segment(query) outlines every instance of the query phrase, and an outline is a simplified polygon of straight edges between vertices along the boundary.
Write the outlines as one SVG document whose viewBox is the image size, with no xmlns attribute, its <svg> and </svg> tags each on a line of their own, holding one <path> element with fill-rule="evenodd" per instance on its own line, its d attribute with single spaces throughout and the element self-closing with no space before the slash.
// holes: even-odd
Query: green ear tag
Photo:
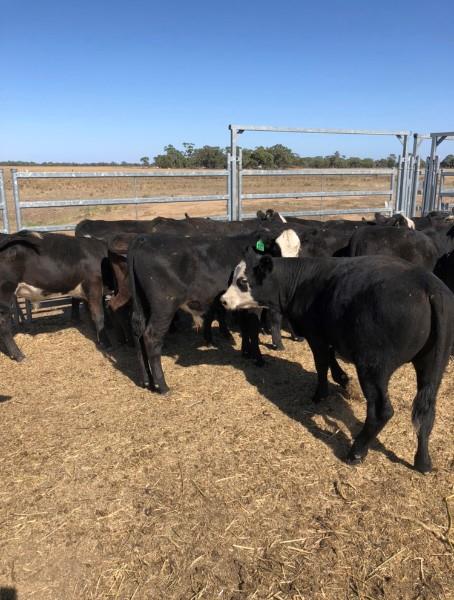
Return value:
<svg viewBox="0 0 454 600">
<path fill-rule="evenodd" d="M 259 239 L 256 244 L 256 249 L 259 251 L 264 252 L 265 250 L 265 245 L 263 241 Z"/>
</svg>

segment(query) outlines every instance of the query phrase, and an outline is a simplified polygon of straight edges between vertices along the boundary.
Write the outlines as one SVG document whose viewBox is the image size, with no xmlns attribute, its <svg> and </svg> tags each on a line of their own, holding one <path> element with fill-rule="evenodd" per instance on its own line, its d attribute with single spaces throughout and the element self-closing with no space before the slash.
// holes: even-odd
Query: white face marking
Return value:
<svg viewBox="0 0 454 600">
<path fill-rule="evenodd" d="M 234 271 L 232 283 L 226 291 L 221 297 L 221 301 L 226 308 L 230 310 L 260 308 L 259 304 L 255 301 L 250 292 L 245 273 L 246 271 L 246 265 L 245 261 L 241 261 L 237 266 Z M 238 281 L 242 281 L 247 286 L 247 290 L 244 291 L 238 287 Z"/>
<path fill-rule="evenodd" d="M 201 328 L 203 324 L 203 320 L 202 313 L 201 313 L 190 308 L 189 308 L 187 304 L 180 305 L 180 309 L 187 313 L 191 315 L 193 319 L 194 325 L 196 329 L 200 329 Z"/>
<path fill-rule="evenodd" d="M 279 246 L 281 250 L 282 257 L 297 257 L 300 251 L 301 245 L 300 239 L 294 230 L 288 229 L 283 232 L 276 240 L 276 242 Z"/>
<path fill-rule="evenodd" d="M 411 229 L 415 230 L 415 225 L 414 221 L 404 215 L 402 215 L 406 221 L 407 223 L 408 228 Z"/>
</svg>

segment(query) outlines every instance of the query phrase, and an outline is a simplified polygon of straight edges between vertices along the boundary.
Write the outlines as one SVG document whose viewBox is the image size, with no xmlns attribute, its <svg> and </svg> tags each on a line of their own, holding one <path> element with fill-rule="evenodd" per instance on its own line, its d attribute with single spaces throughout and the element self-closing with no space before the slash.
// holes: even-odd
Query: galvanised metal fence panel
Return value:
<svg viewBox="0 0 454 600">
<path fill-rule="evenodd" d="M 374 207 L 343 208 L 337 209 L 312 209 L 280 212 L 281 214 L 291 216 L 318 216 L 377 213 L 377 211 L 393 213 L 393 199 L 396 191 L 395 186 L 396 170 L 391 168 L 363 169 L 306 169 L 266 170 L 241 169 L 241 155 L 240 158 L 238 171 L 239 175 L 238 195 L 239 199 L 239 219 L 253 218 L 255 213 L 243 213 L 243 201 L 259 199 L 285 199 L 322 198 L 373 197 L 387 197 L 384 206 Z M 389 188 L 381 190 L 343 190 L 273 193 L 262 193 L 246 194 L 242 193 L 243 183 L 244 178 L 249 176 L 258 177 L 283 176 L 365 176 L 363 175 L 384 176 L 389 177 Z"/>
<path fill-rule="evenodd" d="M 43 172 L 19 171 L 12 169 L 12 182 L 17 228 L 18 230 L 28 227 L 23 218 L 23 210 L 30 209 L 61 208 L 69 207 L 162 204 L 184 202 L 199 202 L 226 201 L 226 212 L 222 215 L 217 215 L 213 218 L 224 219 L 228 220 L 232 213 L 230 206 L 230 173 L 229 169 L 195 170 L 184 171 L 176 170 L 127 172 L 123 171 L 101 172 Z M 82 179 L 105 178 L 122 178 L 185 177 L 226 177 L 226 194 L 196 195 L 128 197 L 122 198 L 55 199 L 39 201 L 27 201 L 21 199 L 20 180 L 43 179 Z M 32 230 L 49 232 L 64 231 L 70 231 L 75 229 L 77 223 L 36 226 Z"/>
<path fill-rule="evenodd" d="M 231 206 L 234 219 L 242 219 L 242 199 L 247 199 L 242 192 L 243 183 L 242 178 L 245 173 L 242 171 L 240 150 L 238 144 L 239 136 L 246 131 L 261 132 L 271 132 L 313 134 L 327 134 L 385 136 L 395 137 L 402 143 L 402 153 L 401 172 L 396 187 L 393 175 L 391 179 L 391 185 L 392 193 L 391 197 L 395 197 L 396 204 L 401 206 L 401 211 L 407 211 L 411 201 L 407 196 L 412 188 L 411 179 L 408 172 L 410 165 L 408 158 L 408 143 L 410 135 L 410 131 L 390 130 L 383 131 L 371 130 L 343 129 L 325 129 L 264 126 L 258 125 L 238 125 L 230 124 L 229 128 L 231 133 L 231 140 L 230 153 L 232 157 L 230 166 L 231 178 Z M 339 212 L 327 212 L 326 214 L 355 214 L 350 212 L 345 213 Z M 378 207 L 383 211 L 391 212 L 391 207 Z M 373 212 L 378 209 L 364 208 L 369 212 Z M 285 172 L 286 176 L 290 174 L 290 170 Z M 269 199 L 277 197 L 269 195 Z M 344 175 L 347 170 L 342 169 Z M 388 195 L 387 190 L 383 195 Z M 318 211 L 316 214 L 323 214 Z"/>
<path fill-rule="evenodd" d="M 7 205 L 5 192 L 3 172 L 3 169 L 0 169 L 0 202 L 1 224 L 0 233 L 9 233 L 10 229 L 8 214 L 8 210 Z"/>
<path fill-rule="evenodd" d="M 451 210 L 454 206 L 454 187 L 445 187 L 445 178 L 451 178 L 454 183 L 454 169 L 440 169 L 439 179 L 438 198 L 438 208 L 442 210 Z"/>
</svg>

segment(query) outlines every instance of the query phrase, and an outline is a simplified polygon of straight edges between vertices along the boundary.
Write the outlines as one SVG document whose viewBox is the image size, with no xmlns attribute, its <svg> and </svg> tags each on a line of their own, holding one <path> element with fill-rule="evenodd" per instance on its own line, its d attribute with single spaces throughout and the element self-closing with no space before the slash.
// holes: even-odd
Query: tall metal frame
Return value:
<svg viewBox="0 0 454 600">
<path fill-rule="evenodd" d="M 421 139 L 431 139 L 431 148 L 430 155 L 427 159 L 424 186 L 424 196 L 422 214 L 424 215 L 433 210 L 439 209 L 438 202 L 438 190 L 440 181 L 439 172 L 439 158 L 437 154 L 437 150 L 440 144 L 446 140 L 454 140 L 454 132 L 450 131 L 446 132 L 434 132 L 430 133 L 430 136 L 424 135 L 420 135 Z"/>
<path fill-rule="evenodd" d="M 403 213 L 408 210 L 409 202 L 408 195 L 411 187 L 409 183 L 409 173 L 412 166 L 409 159 L 408 150 L 409 131 L 380 131 L 374 130 L 310 128 L 280 127 L 256 125 L 246 125 L 230 124 L 229 128 L 231 133 L 231 145 L 230 152 L 231 156 L 230 167 L 231 182 L 230 191 L 231 195 L 230 206 L 232 213 L 232 219 L 237 220 L 241 219 L 242 180 L 240 154 L 238 150 L 238 136 L 246 131 L 265 132 L 319 134 L 375 135 L 396 137 L 402 143 L 402 154 L 398 176 L 396 205 Z"/>
<path fill-rule="evenodd" d="M 5 191 L 4 182 L 3 169 L 0 169 L 0 210 L 1 222 L 0 233 L 9 233 L 10 229 L 8 214 L 8 210 Z"/>
</svg>

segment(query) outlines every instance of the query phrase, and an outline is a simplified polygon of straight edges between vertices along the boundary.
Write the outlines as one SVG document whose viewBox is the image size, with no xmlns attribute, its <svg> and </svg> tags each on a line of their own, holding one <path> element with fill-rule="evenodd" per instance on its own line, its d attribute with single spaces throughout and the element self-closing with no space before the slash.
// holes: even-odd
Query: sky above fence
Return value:
<svg viewBox="0 0 454 600">
<path fill-rule="evenodd" d="M 287 126 L 380 129 L 408 129 L 421 132 L 454 129 L 454 80 L 451 75 L 454 50 L 454 21 L 452 0 L 430 3 L 414 0 L 371 2 L 356 0 L 315 2 L 258 0 L 221 2 L 196 1 L 154 2 L 133 0 L 129 2 L 80 0 L 76 3 L 27 1 L 3 3 L 0 21 L 0 45 L 3 67 L 0 78 L 0 160 L 137 161 L 144 155 L 154 157 L 168 143 L 179 147 L 183 142 L 227 146 L 229 123 Z M 331 154 L 338 149 L 342 154 L 377 157 L 399 152 L 400 146 L 396 139 L 274 134 L 245 134 L 241 142 L 247 147 L 284 143 L 303 155 Z M 454 153 L 454 143 L 445 142 L 442 154 Z"/>
</svg>

